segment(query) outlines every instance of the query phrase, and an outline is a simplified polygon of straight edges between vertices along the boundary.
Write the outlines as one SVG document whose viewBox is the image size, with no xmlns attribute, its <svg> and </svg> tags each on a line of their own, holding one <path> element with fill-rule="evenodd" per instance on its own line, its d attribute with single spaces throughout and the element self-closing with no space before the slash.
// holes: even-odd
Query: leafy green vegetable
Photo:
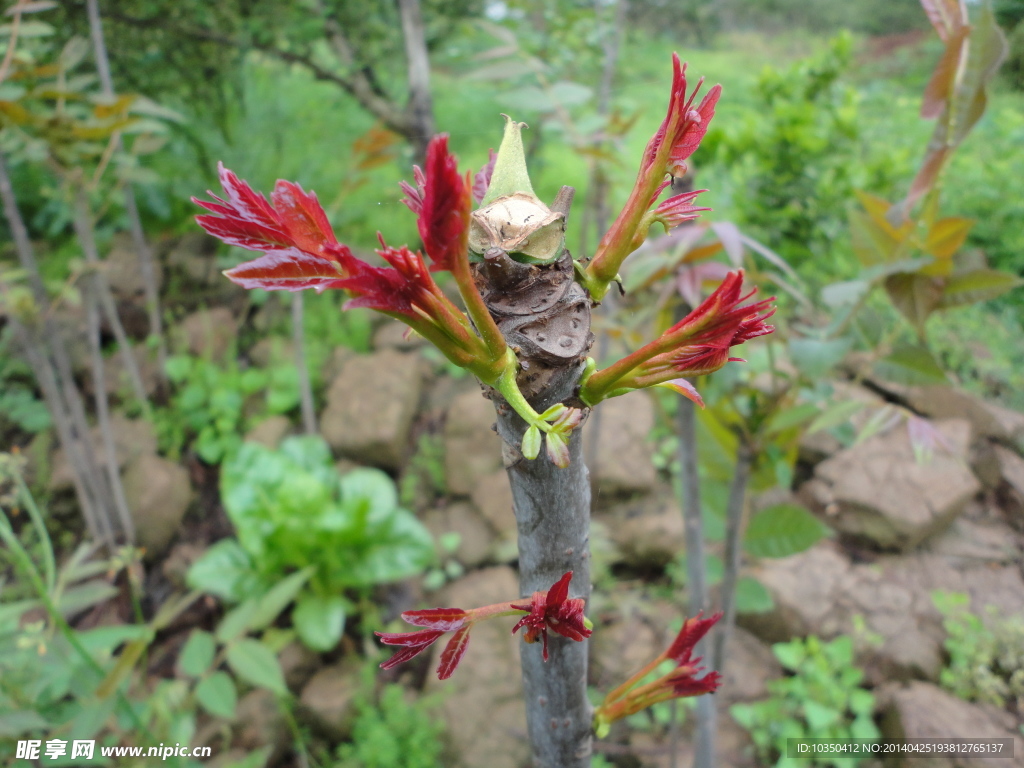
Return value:
<svg viewBox="0 0 1024 768">
<path fill-rule="evenodd" d="M 399 507 L 395 484 L 381 471 L 361 468 L 339 478 L 326 443 L 318 437 L 286 438 L 278 451 L 247 442 L 222 465 L 221 498 L 237 532 L 237 539 L 220 542 L 191 567 L 189 584 L 239 604 L 237 622 L 225 622 L 229 629 L 254 628 L 254 614 L 276 615 L 284 605 L 297 598 L 294 620 L 301 639 L 312 648 L 326 651 L 338 641 L 345 623 L 346 603 L 341 594 L 346 590 L 359 591 L 419 574 L 434 561 L 434 546 L 429 532 L 411 513 Z"/>
</svg>

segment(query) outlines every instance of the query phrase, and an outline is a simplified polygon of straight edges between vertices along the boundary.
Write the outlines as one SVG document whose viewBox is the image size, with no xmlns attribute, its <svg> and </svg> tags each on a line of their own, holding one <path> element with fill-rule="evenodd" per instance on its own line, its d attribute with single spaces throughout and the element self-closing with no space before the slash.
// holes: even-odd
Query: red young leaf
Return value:
<svg viewBox="0 0 1024 768">
<path fill-rule="evenodd" d="M 722 678 L 718 672 L 714 671 L 710 672 L 702 678 L 696 678 L 695 674 L 701 669 L 688 670 L 684 667 L 676 670 L 666 676 L 666 682 L 670 684 L 675 697 L 688 697 L 714 693 L 720 687 Z"/>
<path fill-rule="evenodd" d="M 410 624 L 442 631 L 452 631 L 462 626 L 466 622 L 467 612 L 457 608 L 437 608 L 431 609 L 402 612 L 402 619 Z"/>
<path fill-rule="evenodd" d="M 338 262 L 311 254 L 296 248 L 287 249 L 269 251 L 258 258 L 241 264 L 224 272 L 229 279 L 247 289 L 260 288 L 267 290 L 279 290 L 296 291 L 314 287 L 319 292 L 329 288 L 341 287 L 339 281 L 345 276 Z"/>
<path fill-rule="evenodd" d="M 573 574 L 573 571 L 568 571 L 551 587 L 547 594 L 546 603 L 548 607 L 556 606 L 565 601 L 568 596 L 569 585 Z"/>
<path fill-rule="evenodd" d="M 458 173 L 456 158 L 448 152 L 447 135 L 434 136 L 428 145 L 418 224 L 418 229 L 427 255 L 433 263 L 432 270 L 452 270 L 458 260 L 468 258 L 468 234 L 471 197 L 468 181 Z M 406 192 L 411 199 L 410 190 L 406 188 Z"/>
<path fill-rule="evenodd" d="M 313 193 L 305 194 L 300 185 L 279 179 L 272 194 L 273 203 L 282 223 L 297 248 L 312 253 L 321 253 L 327 243 L 337 242 L 325 212 Z"/>
<path fill-rule="evenodd" d="M 293 244 L 283 226 L 277 213 L 261 194 L 254 192 L 250 186 L 222 164 L 218 163 L 219 179 L 228 199 L 224 200 L 208 192 L 216 202 L 207 202 L 192 197 L 193 202 L 217 215 L 213 216 L 205 215 L 197 216 L 197 222 L 212 235 L 230 244 L 251 250 L 267 250 L 289 247 Z"/>
<path fill-rule="evenodd" d="M 694 617 L 687 619 L 674 641 L 667 651 L 666 656 L 674 661 L 679 665 L 685 665 L 691 663 L 691 655 L 694 648 L 716 622 L 724 615 L 720 611 L 706 619 L 702 618 L 702 611 Z"/>
<path fill-rule="evenodd" d="M 404 646 L 397 652 L 379 666 L 384 669 L 390 669 L 413 658 L 421 653 L 443 635 L 444 631 L 426 630 L 421 632 L 401 633 L 387 633 L 375 632 L 383 644 Z"/>
<path fill-rule="evenodd" d="M 467 625 L 460 628 L 450 639 L 441 655 L 440 662 L 437 670 L 438 678 L 442 680 L 448 679 L 453 673 L 463 657 L 468 646 L 469 636 L 471 625 Z"/>
<path fill-rule="evenodd" d="M 485 196 L 490 184 L 497 158 L 497 153 L 492 149 L 490 149 L 488 162 L 475 174 L 473 186 L 473 198 L 475 203 L 479 204 Z"/>
</svg>

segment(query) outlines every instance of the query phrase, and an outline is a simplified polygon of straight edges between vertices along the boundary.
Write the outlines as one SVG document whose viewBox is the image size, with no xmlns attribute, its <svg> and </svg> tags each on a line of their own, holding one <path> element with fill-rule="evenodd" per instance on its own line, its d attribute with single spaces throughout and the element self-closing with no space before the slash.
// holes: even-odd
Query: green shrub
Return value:
<svg viewBox="0 0 1024 768">
<path fill-rule="evenodd" d="M 945 646 L 950 662 L 941 672 L 940 681 L 945 688 L 960 698 L 992 704 L 1003 708 L 1012 702 L 1018 710 L 1024 708 L 1024 619 L 1018 616 L 1000 617 L 997 608 L 988 607 L 989 617 L 987 621 L 970 611 L 968 595 L 936 591 L 932 597 L 936 606 L 943 615 L 947 635 Z"/>
<path fill-rule="evenodd" d="M 392 684 L 384 688 L 377 703 L 364 699 L 358 703 L 358 713 L 354 724 L 351 743 L 342 744 L 337 751 L 338 761 L 333 768 L 438 768 L 442 765 L 441 758 L 442 747 L 439 737 L 443 731 L 443 726 L 429 715 L 429 705 L 422 701 L 410 703 L 402 686 Z"/>
<path fill-rule="evenodd" d="M 349 606 L 342 593 L 349 589 L 363 594 L 371 587 L 420 574 L 435 559 L 431 534 L 411 513 L 399 507 L 394 483 L 385 473 L 372 469 L 358 469 L 339 478 L 328 447 L 319 436 L 286 438 L 278 451 L 247 442 L 221 467 L 221 496 L 225 508 L 236 529 L 237 537 L 216 543 L 189 571 L 190 584 L 235 604 L 267 591 L 288 574 L 309 568 L 310 578 L 299 595 L 291 618 L 301 639 L 312 648 L 323 650 L 333 647 L 341 635 Z"/>
<path fill-rule="evenodd" d="M 812 636 L 774 645 L 772 651 L 790 675 L 768 683 L 771 698 L 751 704 L 736 704 L 730 710 L 733 718 L 751 734 L 760 759 L 781 768 L 797 765 L 813 765 L 856 766 L 861 760 L 843 756 L 840 760 L 822 757 L 796 760 L 786 756 L 787 739 L 878 739 L 880 734 L 872 718 L 875 697 L 861 686 L 863 672 L 854 665 L 854 646 L 850 636 L 840 636 L 827 643 Z"/>
</svg>

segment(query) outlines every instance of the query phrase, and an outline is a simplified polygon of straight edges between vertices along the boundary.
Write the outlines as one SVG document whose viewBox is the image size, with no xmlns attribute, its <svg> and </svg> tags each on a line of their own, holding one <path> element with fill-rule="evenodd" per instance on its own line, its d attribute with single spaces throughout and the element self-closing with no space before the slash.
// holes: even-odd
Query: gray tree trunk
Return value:
<svg viewBox="0 0 1024 768">
<path fill-rule="evenodd" d="M 574 430 L 569 443 L 571 463 L 567 469 L 556 468 L 543 452 L 535 461 L 524 460 L 518 450 L 526 425 L 511 408 L 498 404 L 498 434 L 503 438 L 507 472 L 512 490 L 518 532 L 520 587 L 523 596 L 548 589 L 567 571 L 573 571 L 569 597 L 590 598 L 589 530 L 591 497 L 589 474 L 583 459 L 581 427 Z M 592 709 L 586 694 L 588 645 L 551 634 L 549 640 L 550 660 L 543 662 L 541 643 L 521 646 L 521 658 L 528 727 L 535 768 L 584 768 L 590 765 Z M 569 400 L 580 372 L 576 366 L 559 388 L 550 388 L 532 403 L 539 412 L 557 402 Z"/>
<path fill-rule="evenodd" d="M 491 314 L 520 361 L 519 386 L 524 395 L 538 413 L 557 403 L 582 407 L 576 396 L 577 385 L 594 336 L 590 331 L 590 299 L 574 280 L 571 255 L 567 251 L 553 264 L 527 267 L 500 253 L 489 253 L 474 276 Z M 589 475 L 583 456 L 582 425 L 574 430 L 569 441 L 570 465 L 562 470 L 551 463 L 544 450 L 535 460 L 525 460 L 519 450 L 527 424 L 492 390 L 498 415 L 497 430 L 503 441 L 503 456 L 511 486 L 518 533 L 520 590 L 527 600 L 535 591 L 547 591 L 568 571 L 572 571 L 569 598 L 590 599 L 589 527 L 591 502 Z M 588 768 L 592 760 L 592 708 L 587 696 L 588 644 L 549 633 L 549 661 L 543 662 L 543 643 L 523 644 L 521 658 L 528 729 L 535 768 Z M 550 208 L 568 215 L 574 189 L 564 186 Z"/>
</svg>

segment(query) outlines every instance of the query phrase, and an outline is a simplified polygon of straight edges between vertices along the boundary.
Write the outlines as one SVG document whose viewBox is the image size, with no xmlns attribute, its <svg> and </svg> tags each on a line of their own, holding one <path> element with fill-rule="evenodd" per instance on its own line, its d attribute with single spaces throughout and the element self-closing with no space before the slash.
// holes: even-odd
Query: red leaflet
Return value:
<svg viewBox="0 0 1024 768">
<path fill-rule="evenodd" d="M 345 276 L 338 261 L 316 256 L 296 248 L 269 251 L 257 259 L 244 263 L 224 272 L 229 279 L 247 289 L 260 288 L 267 290 L 279 290 L 296 291 L 314 287 L 319 293 L 328 288 L 340 288 L 339 279 Z M 337 246 L 347 251 L 346 246 Z"/>
<path fill-rule="evenodd" d="M 432 269 L 452 271 L 457 260 L 468 258 L 468 234 L 471 197 L 468 180 L 459 174 L 455 157 L 448 152 L 447 135 L 440 135 L 433 138 L 427 148 L 426 167 L 422 174 L 423 182 L 417 177 L 417 190 L 413 190 L 408 184 L 402 185 L 408 198 L 406 204 L 419 214 L 418 229 L 427 255 L 433 263 Z"/>
<path fill-rule="evenodd" d="M 591 630 L 585 625 L 584 610 L 584 599 L 567 599 L 569 583 L 573 572 L 569 571 L 546 592 L 535 592 L 529 605 L 511 605 L 518 610 L 530 611 L 512 629 L 513 634 L 525 626 L 524 640 L 529 643 L 536 642 L 539 637 L 543 642 L 543 657 L 546 662 L 548 658 L 548 629 L 575 641 L 581 641 L 591 636 Z"/>
<path fill-rule="evenodd" d="M 662 222 L 666 229 L 670 229 L 684 222 L 698 218 L 701 212 L 712 210 L 706 207 L 698 207 L 691 205 L 697 195 L 708 190 L 704 189 L 680 194 L 671 197 L 662 202 L 655 210 L 654 214 L 655 220 Z"/>
<path fill-rule="evenodd" d="M 686 620 L 677 636 L 666 652 L 666 657 L 672 659 L 679 665 L 685 665 L 690 663 L 693 649 L 717 621 L 724 615 L 720 611 L 706 619 L 702 618 L 703 611 L 696 616 Z"/>
<path fill-rule="evenodd" d="M 425 177 L 422 170 L 419 166 L 414 166 L 414 177 L 415 187 L 404 181 L 398 183 L 407 197 L 402 201 L 414 214 L 418 215 L 422 212 L 423 206 L 423 195 L 425 184 Z"/>
<path fill-rule="evenodd" d="M 279 180 L 272 196 L 275 207 L 219 162 L 218 167 L 221 184 L 229 199 L 224 200 L 209 192 L 215 203 L 192 198 L 195 203 L 216 215 L 201 215 L 196 217 L 197 222 L 210 234 L 229 244 L 252 250 L 270 251 L 294 248 L 316 255 L 322 252 L 326 244 L 336 244 L 336 240 L 325 213 L 313 194 L 307 194 L 296 184 Z"/>
<path fill-rule="evenodd" d="M 685 75 L 686 65 L 679 62 L 678 54 L 673 53 L 673 82 L 667 115 L 645 150 L 644 169 L 650 169 L 655 160 L 659 160 L 659 167 L 652 170 L 660 174 L 667 172 L 674 176 L 681 176 L 686 172 L 685 160 L 696 150 L 707 131 L 721 92 L 721 85 L 716 85 L 706 94 L 697 108 L 693 109 L 693 102 L 703 83 L 703 77 L 698 83 L 690 97 L 686 97 L 687 83 Z M 663 149 L 666 144 L 669 148 L 666 155 Z"/>
<path fill-rule="evenodd" d="M 456 608 L 436 608 L 427 610 L 409 611 L 401 613 L 403 620 L 412 625 L 426 627 L 442 631 L 451 631 L 462 627 L 466 622 L 468 615 L 466 611 Z"/>
<path fill-rule="evenodd" d="M 345 308 L 366 307 L 381 311 L 420 318 L 413 306 L 423 303 L 424 293 L 436 293 L 436 286 L 419 253 L 409 251 L 407 247 L 395 248 L 387 246 L 381 237 L 382 248 L 377 251 L 393 268 L 375 267 L 355 257 L 344 246 L 327 248 L 326 253 L 337 258 L 346 276 L 333 287 L 346 288 L 356 296 L 346 304 Z"/>
<path fill-rule="evenodd" d="M 470 624 L 459 629 L 450 639 L 441 655 L 440 662 L 437 669 L 438 679 L 443 680 L 448 679 L 453 673 L 463 657 L 468 647 Z"/>
<path fill-rule="evenodd" d="M 474 202 L 478 204 L 482 201 L 488 190 L 493 173 L 497 158 L 497 154 L 492 148 L 489 152 L 489 158 L 487 163 L 474 176 L 474 181 L 472 190 Z"/>
<path fill-rule="evenodd" d="M 695 402 L 701 403 L 691 387 L 678 385 L 679 378 L 703 375 L 718 370 L 728 362 L 742 359 L 729 356 L 731 348 L 753 338 L 773 332 L 774 328 L 765 322 L 776 311 L 769 307 L 772 298 L 749 304 L 743 303 L 755 293 L 756 289 L 742 296 L 743 271 L 739 270 L 728 274 L 720 286 L 694 310 L 655 340 L 609 367 L 590 376 L 581 388 L 580 395 L 583 401 L 592 405 L 607 397 L 650 386 L 669 386 Z"/>
<path fill-rule="evenodd" d="M 431 630 L 425 630 L 420 632 L 404 633 L 385 633 L 375 632 L 383 644 L 404 646 L 401 650 L 380 665 L 384 669 L 390 669 L 417 656 L 445 633 L 443 631 Z"/>
<path fill-rule="evenodd" d="M 314 193 L 305 193 L 299 185 L 291 182 L 278 180 L 271 199 L 286 230 L 296 247 L 310 253 L 322 253 L 325 246 L 337 242 L 325 212 L 319 203 Z"/>
<path fill-rule="evenodd" d="M 672 698 L 688 697 L 714 693 L 721 685 L 722 677 L 717 671 L 710 672 L 701 679 L 694 676 L 704 668 L 693 669 L 682 667 L 668 674 L 665 679 L 672 691 Z"/>
</svg>

